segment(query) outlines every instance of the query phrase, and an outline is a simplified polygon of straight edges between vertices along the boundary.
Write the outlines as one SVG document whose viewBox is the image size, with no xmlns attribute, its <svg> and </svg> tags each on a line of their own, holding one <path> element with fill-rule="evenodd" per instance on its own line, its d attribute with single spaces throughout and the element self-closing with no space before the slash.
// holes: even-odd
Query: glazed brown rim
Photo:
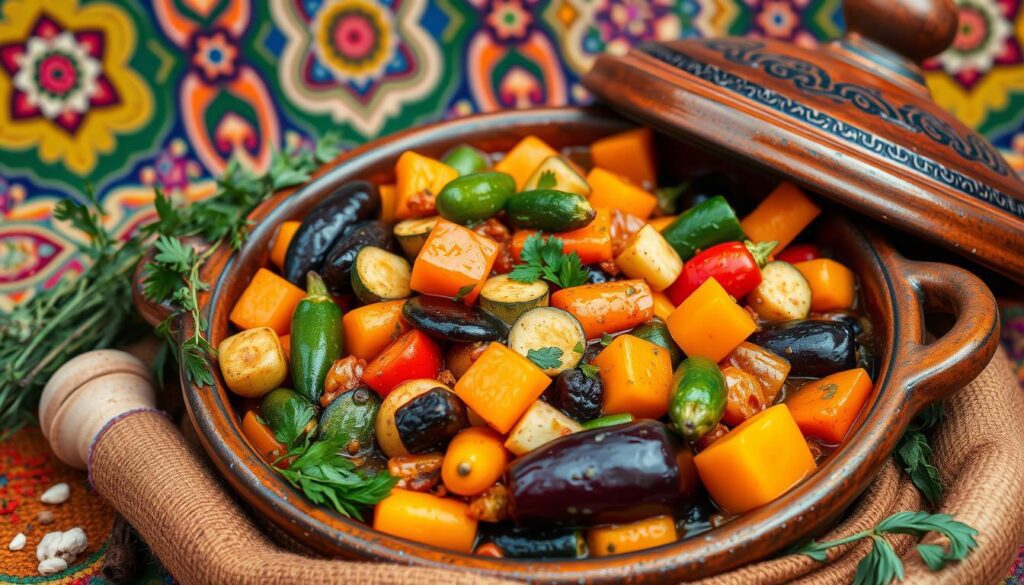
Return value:
<svg viewBox="0 0 1024 585">
<path fill-rule="evenodd" d="M 837 516 L 861 493 L 892 449 L 911 417 L 925 405 L 949 394 L 975 377 L 994 353 L 997 341 L 997 312 L 991 293 L 976 277 L 956 267 L 905 260 L 875 234 L 869 235 L 847 221 L 833 219 L 826 230 L 842 257 L 853 254 L 854 268 L 861 275 L 868 269 L 882 278 L 863 291 L 881 346 L 891 350 L 877 357 L 879 379 L 872 392 L 872 404 L 846 446 L 828 461 L 807 481 L 774 502 L 707 533 L 658 548 L 615 557 L 574 560 L 526 561 L 460 554 L 379 533 L 365 525 L 309 503 L 280 476 L 272 472 L 244 438 L 218 371 L 216 389 L 193 388 L 182 378 L 188 410 L 203 445 L 222 474 L 248 503 L 271 518 L 286 518 L 288 523 L 280 525 L 290 536 L 323 553 L 422 566 L 465 569 L 533 582 L 617 582 L 640 579 L 656 581 L 700 578 L 761 559 L 807 538 Z M 299 199 L 317 199 L 333 186 L 382 160 L 394 160 L 403 150 L 425 148 L 442 132 L 448 142 L 482 131 L 517 134 L 515 129 L 538 124 L 593 125 L 611 132 L 626 127 L 626 123 L 598 109 L 557 108 L 483 115 L 416 129 L 366 145 L 345 155 L 337 166 L 290 196 Z M 238 256 L 222 251 L 212 258 L 206 272 L 208 281 L 215 281 L 214 292 L 201 303 L 207 315 L 217 306 Z M 253 212 L 257 223 L 249 242 L 262 241 L 288 215 L 280 195 Z M 955 326 L 938 341 L 925 346 L 922 306 L 949 310 L 958 317 Z M 216 344 L 228 331 L 225 310 L 219 310 L 205 332 Z M 244 248 L 242 254 L 266 254 Z"/>
</svg>

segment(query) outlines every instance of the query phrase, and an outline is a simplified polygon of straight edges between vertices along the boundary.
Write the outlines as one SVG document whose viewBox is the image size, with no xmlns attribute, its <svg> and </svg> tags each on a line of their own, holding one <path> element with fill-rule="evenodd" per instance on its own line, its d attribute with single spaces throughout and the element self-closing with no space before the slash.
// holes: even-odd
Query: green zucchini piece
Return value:
<svg viewBox="0 0 1024 585">
<path fill-rule="evenodd" d="M 554 361 L 557 355 L 557 364 L 543 369 L 548 376 L 555 376 L 566 370 L 573 368 L 581 361 L 587 343 L 583 328 L 577 319 L 564 310 L 552 307 L 538 307 L 525 312 L 514 323 L 509 333 L 508 340 L 508 347 L 529 359 L 531 350 L 537 352 L 543 351 Z M 547 349 L 553 348 L 558 352 Z"/>
<path fill-rule="evenodd" d="M 588 198 L 591 192 L 591 187 L 570 163 L 560 156 L 555 155 L 547 157 L 528 180 L 523 189 L 525 191 L 530 191 L 538 189 L 554 189 L 560 191 L 577 194 Z"/>
<path fill-rule="evenodd" d="M 408 258 L 415 258 L 428 238 L 431 231 L 440 218 L 436 216 L 431 217 L 407 219 L 402 221 L 395 225 L 394 230 L 395 236 L 402 248 Z"/>
<path fill-rule="evenodd" d="M 286 388 L 279 388 L 270 392 L 263 397 L 260 408 L 260 416 L 263 420 L 275 434 L 279 432 L 287 425 L 292 424 L 295 415 L 308 409 L 310 416 L 305 428 L 309 430 L 309 422 L 313 422 L 315 410 L 312 404 L 301 395 L 293 390 Z"/>
<path fill-rule="evenodd" d="M 668 350 L 673 368 L 677 367 L 680 363 L 684 359 L 685 355 L 672 338 L 667 326 L 663 321 L 655 318 L 648 322 L 637 327 L 630 331 L 631 335 L 645 340 Z"/>
<path fill-rule="evenodd" d="M 506 173 L 494 171 L 486 171 L 461 176 L 451 181 L 441 190 L 436 199 L 436 207 L 439 214 L 446 219 L 462 225 L 490 218 L 501 211 L 510 197 L 516 193 L 515 179 Z"/>
<path fill-rule="evenodd" d="M 506 208 L 510 224 L 516 229 L 530 228 L 553 232 L 563 232 L 582 228 L 592 222 L 597 213 L 586 198 L 577 194 L 545 189 L 523 192 L 509 199 Z"/>
<path fill-rule="evenodd" d="M 584 430 L 588 430 L 619 425 L 629 423 L 634 421 L 633 415 L 628 413 L 620 413 L 601 417 L 582 423 Z"/>
<path fill-rule="evenodd" d="M 487 155 L 483 152 L 476 148 L 466 144 L 461 144 L 454 147 L 446 153 L 442 159 L 442 162 L 458 171 L 460 175 L 466 175 L 484 170 L 489 167 L 489 160 Z"/>
<path fill-rule="evenodd" d="M 492 277 L 486 281 L 481 289 L 480 297 L 480 306 L 501 319 L 510 326 L 524 313 L 532 308 L 548 306 L 549 298 L 549 288 L 547 283 L 541 279 L 531 283 L 527 283 L 511 280 L 507 274 L 503 274 Z"/>
<path fill-rule="evenodd" d="M 685 262 L 699 251 L 720 243 L 734 241 L 744 242 L 747 238 L 733 209 L 723 196 L 714 196 L 687 210 L 660 232 Z"/>
<path fill-rule="evenodd" d="M 696 441 L 716 427 L 724 413 L 727 400 L 727 383 L 716 363 L 706 358 L 694 356 L 685 359 L 676 371 L 670 386 L 669 407 L 669 417 L 673 421 L 675 429 L 688 441 Z"/>
<path fill-rule="evenodd" d="M 373 449 L 376 417 L 382 400 L 377 393 L 366 387 L 361 386 L 340 394 L 326 407 L 320 417 L 319 432 L 319 439 L 339 439 L 345 442 L 345 454 L 352 456 L 361 455 Z"/>
<path fill-rule="evenodd" d="M 351 274 L 353 291 L 360 301 L 367 304 L 388 300 L 395 300 L 407 298 L 411 295 L 410 283 L 411 275 L 411 267 L 406 259 L 376 247 L 368 246 L 359 251 Z"/>
</svg>

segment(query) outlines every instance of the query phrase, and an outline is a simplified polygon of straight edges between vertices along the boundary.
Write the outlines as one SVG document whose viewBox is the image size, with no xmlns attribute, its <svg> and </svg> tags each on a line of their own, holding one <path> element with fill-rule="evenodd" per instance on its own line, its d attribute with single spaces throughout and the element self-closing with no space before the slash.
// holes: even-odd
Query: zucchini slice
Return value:
<svg viewBox="0 0 1024 585">
<path fill-rule="evenodd" d="M 360 301 L 367 304 L 388 300 L 395 300 L 407 298 L 411 295 L 410 283 L 411 275 L 411 267 L 406 259 L 376 247 L 368 246 L 360 250 L 356 258 L 354 268 L 351 273 L 353 291 Z"/>
<path fill-rule="evenodd" d="M 402 221 L 395 225 L 394 230 L 395 236 L 402 248 L 408 258 L 415 258 L 426 241 L 431 231 L 440 218 L 436 216 L 431 217 L 407 219 Z"/>
<path fill-rule="evenodd" d="M 549 347 L 561 351 L 557 366 L 543 369 L 547 375 L 554 376 L 574 367 L 581 361 L 587 343 L 583 328 L 577 319 L 564 310 L 552 307 L 539 307 L 528 310 L 517 319 L 511 328 L 508 339 L 508 346 L 514 351 L 528 358 L 530 350 L 539 351 Z"/>
<path fill-rule="evenodd" d="M 480 301 L 481 307 L 511 325 L 524 313 L 532 308 L 548 306 L 549 296 L 549 288 L 546 282 L 539 280 L 532 283 L 521 282 L 510 279 L 506 273 L 489 278 L 481 288 Z"/>
<path fill-rule="evenodd" d="M 772 261 L 762 268 L 762 280 L 756 289 L 749 294 L 748 302 L 762 319 L 769 321 L 782 321 L 806 318 L 811 310 L 812 290 L 807 280 L 801 272 L 791 264 L 783 261 Z"/>
<path fill-rule="evenodd" d="M 565 192 L 574 193 L 586 197 L 590 196 L 591 188 L 582 175 L 566 160 L 559 156 L 548 156 L 528 180 L 521 191 L 527 191 L 539 189 L 553 189 Z"/>
</svg>

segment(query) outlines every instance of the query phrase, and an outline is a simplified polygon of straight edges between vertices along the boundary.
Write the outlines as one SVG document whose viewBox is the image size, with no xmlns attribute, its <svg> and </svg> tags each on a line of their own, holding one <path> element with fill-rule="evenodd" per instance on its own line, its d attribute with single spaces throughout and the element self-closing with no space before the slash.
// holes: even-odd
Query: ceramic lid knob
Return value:
<svg viewBox="0 0 1024 585">
<path fill-rule="evenodd" d="M 844 14 L 849 33 L 871 40 L 917 63 L 946 49 L 951 43 L 956 35 L 958 23 L 958 12 L 953 0 L 845 0 L 844 5 Z"/>
</svg>

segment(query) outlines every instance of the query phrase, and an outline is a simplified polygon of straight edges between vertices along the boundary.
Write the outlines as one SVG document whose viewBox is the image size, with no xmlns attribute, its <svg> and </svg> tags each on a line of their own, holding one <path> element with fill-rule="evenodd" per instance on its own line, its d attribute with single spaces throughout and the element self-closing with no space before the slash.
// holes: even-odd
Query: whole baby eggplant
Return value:
<svg viewBox="0 0 1024 585">
<path fill-rule="evenodd" d="M 426 333 L 432 337 L 456 342 L 497 341 L 507 337 L 509 326 L 497 317 L 481 308 L 464 304 L 444 297 L 418 296 L 409 300 L 403 305 L 402 315 L 413 327 Z"/>
<path fill-rule="evenodd" d="M 761 330 L 754 333 L 748 338 L 749 342 L 765 348 L 788 360 L 791 365 L 790 376 L 807 377 L 821 377 L 857 367 L 857 345 L 853 327 L 848 322 L 827 320 L 796 320 L 766 326 Z"/>
<path fill-rule="evenodd" d="M 481 541 L 492 543 L 498 547 L 506 558 L 526 558 L 541 559 L 564 558 L 582 558 L 586 550 L 586 543 L 580 530 L 555 527 L 521 527 L 502 524 L 491 526 L 481 523 Z"/>
<path fill-rule="evenodd" d="M 285 278 L 294 284 L 301 287 L 305 285 L 305 275 L 310 271 L 319 272 L 329 251 L 337 240 L 349 231 L 356 222 L 368 219 L 376 215 L 381 205 L 380 196 L 376 186 L 366 181 L 352 181 L 342 185 L 318 204 L 304 219 L 292 239 L 287 251 L 283 270 Z"/>
<path fill-rule="evenodd" d="M 548 524 L 584 526 L 606 523 L 629 522 L 660 514 L 670 514 L 694 498 L 699 484 L 691 453 L 664 424 L 653 420 L 641 420 L 629 424 L 583 431 L 557 439 L 517 459 L 507 468 L 505 477 L 508 490 L 510 515 L 518 524 Z"/>
<path fill-rule="evenodd" d="M 351 271 L 359 251 L 368 246 L 372 246 L 393 252 L 397 252 L 397 247 L 391 228 L 383 222 L 374 220 L 359 223 L 337 240 L 327 255 L 322 268 L 322 275 L 324 280 L 331 292 L 337 295 L 345 294 L 351 291 Z"/>
</svg>

